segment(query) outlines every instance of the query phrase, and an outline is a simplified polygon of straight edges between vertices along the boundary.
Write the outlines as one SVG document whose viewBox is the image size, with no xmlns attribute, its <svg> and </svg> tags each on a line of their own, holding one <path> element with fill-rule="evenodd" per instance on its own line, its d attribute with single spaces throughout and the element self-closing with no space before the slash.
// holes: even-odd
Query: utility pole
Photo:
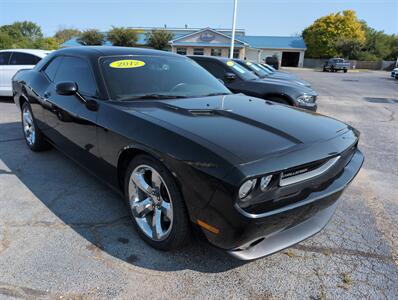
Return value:
<svg viewBox="0 0 398 300">
<path fill-rule="evenodd" d="M 237 5 L 237 0 L 234 0 L 234 8 L 233 15 L 232 32 L 231 42 L 230 53 L 229 58 L 232 59 L 233 57 L 234 48 L 235 34 L 236 21 Z"/>
</svg>

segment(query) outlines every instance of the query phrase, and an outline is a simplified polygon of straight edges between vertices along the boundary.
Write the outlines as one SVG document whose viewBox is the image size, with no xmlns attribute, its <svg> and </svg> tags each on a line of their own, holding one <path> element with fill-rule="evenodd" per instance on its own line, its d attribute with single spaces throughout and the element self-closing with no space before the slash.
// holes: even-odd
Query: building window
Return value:
<svg viewBox="0 0 398 300">
<path fill-rule="evenodd" d="M 187 53 L 187 49 L 185 48 L 177 48 L 176 50 L 177 54 L 184 55 L 188 54 Z"/>
<path fill-rule="evenodd" d="M 235 48 L 234 47 L 233 58 L 239 58 L 240 50 L 241 49 Z M 229 53 L 228 56 L 230 55 L 230 50 L 227 52 Z"/>
<path fill-rule="evenodd" d="M 202 48 L 194 48 L 193 50 L 193 54 L 196 55 L 204 55 L 204 49 Z"/>
<path fill-rule="evenodd" d="M 211 56 L 221 56 L 222 49 L 220 48 L 212 48 L 211 51 Z"/>
</svg>

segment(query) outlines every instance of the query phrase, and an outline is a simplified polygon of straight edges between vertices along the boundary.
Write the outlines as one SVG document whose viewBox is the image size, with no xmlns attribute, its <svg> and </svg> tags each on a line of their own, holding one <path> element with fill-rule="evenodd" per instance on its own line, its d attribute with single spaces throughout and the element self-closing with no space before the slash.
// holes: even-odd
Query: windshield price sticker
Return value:
<svg viewBox="0 0 398 300">
<path fill-rule="evenodd" d="M 119 60 L 111 63 L 108 65 L 112 68 L 134 68 L 141 67 L 145 66 L 145 62 L 138 60 Z"/>
</svg>

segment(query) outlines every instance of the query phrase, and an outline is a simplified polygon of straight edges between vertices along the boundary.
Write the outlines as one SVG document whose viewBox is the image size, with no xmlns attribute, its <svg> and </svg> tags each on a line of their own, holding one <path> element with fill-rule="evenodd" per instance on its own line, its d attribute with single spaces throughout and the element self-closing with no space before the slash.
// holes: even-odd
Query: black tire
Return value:
<svg viewBox="0 0 398 300">
<path fill-rule="evenodd" d="M 31 108 L 29 103 L 25 101 L 22 105 L 21 110 L 21 118 L 22 130 L 24 135 L 25 141 L 27 145 L 31 150 L 35 152 L 39 152 L 47 150 L 51 147 L 49 143 L 47 142 L 42 133 L 38 127 Z M 31 118 L 35 134 L 34 138 L 33 139 L 29 141 L 27 134 L 24 128 L 24 111 L 29 111 Z"/>
<path fill-rule="evenodd" d="M 347 69 L 344 69 L 344 73 L 347 73 Z"/>
<path fill-rule="evenodd" d="M 134 226 L 142 239 L 151 246 L 157 249 L 167 251 L 181 248 L 182 246 L 190 241 L 191 233 L 191 227 L 186 207 L 177 184 L 171 172 L 160 162 L 151 156 L 143 154 L 135 157 L 130 161 L 125 174 L 124 183 L 124 192 L 125 200 L 131 213 Z M 132 212 L 129 202 L 129 181 L 134 170 L 141 165 L 149 166 L 157 171 L 162 178 L 167 187 L 171 199 L 172 205 L 173 220 L 171 229 L 167 237 L 163 240 L 159 241 L 155 241 L 147 236 L 142 230 L 138 224 Z"/>
<path fill-rule="evenodd" d="M 326 72 L 327 71 L 326 67 L 323 67 L 323 72 Z"/>
</svg>

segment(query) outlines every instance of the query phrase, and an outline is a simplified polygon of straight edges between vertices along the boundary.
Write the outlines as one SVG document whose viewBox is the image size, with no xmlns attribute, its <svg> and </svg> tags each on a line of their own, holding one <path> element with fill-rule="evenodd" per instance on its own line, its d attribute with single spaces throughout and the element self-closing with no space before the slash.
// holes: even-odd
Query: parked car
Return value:
<svg viewBox="0 0 398 300">
<path fill-rule="evenodd" d="M 282 74 L 290 76 L 293 78 L 297 78 L 297 76 L 296 75 L 285 71 L 277 70 L 271 66 L 265 63 L 259 63 L 259 65 L 260 65 L 273 73 Z"/>
<path fill-rule="evenodd" d="M 398 68 L 394 68 L 391 72 L 391 77 L 395 78 L 398 73 Z"/>
<path fill-rule="evenodd" d="M 267 69 L 272 72 L 276 72 L 279 70 L 277 70 L 273 67 L 269 65 L 266 63 L 260 63 L 261 65 Z"/>
<path fill-rule="evenodd" d="M 307 87 L 311 87 L 311 84 L 308 82 L 300 79 L 296 77 L 290 75 L 286 73 L 272 72 L 267 69 L 260 64 L 256 63 L 257 62 L 246 61 L 238 59 L 233 59 L 233 61 L 237 62 L 237 63 L 253 72 L 259 77 L 263 79 L 278 79 L 291 81 L 297 84 L 302 85 Z"/>
<path fill-rule="evenodd" d="M 279 62 L 277 58 L 278 57 L 271 56 L 270 57 L 266 57 L 265 62 L 267 64 L 271 66 L 276 70 L 280 69 L 279 68 Z"/>
<path fill-rule="evenodd" d="M 217 78 L 223 81 L 228 89 L 235 93 L 243 93 L 247 95 L 273 101 L 314 111 L 318 108 L 316 103 L 317 93 L 312 89 L 302 85 L 299 85 L 293 82 L 285 80 L 273 78 L 268 78 L 264 80 L 259 77 L 251 71 L 234 61 L 224 57 L 200 56 L 189 56 L 213 75 Z"/>
<path fill-rule="evenodd" d="M 327 71 L 334 72 L 343 71 L 345 74 L 347 71 L 350 67 L 350 63 L 345 61 L 343 58 L 332 58 L 325 62 L 325 63 L 323 67 L 323 71 L 325 72 Z"/>
<path fill-rule="evenodd" d="M 12 89 L 11 80 L 14 75 L 18 70 L 23 69 L 30 69 L 34 67 L 39 61 L 50 52 L 45 50 L 29 49 L 10 49 L 8 50 L 0 50 L 0 96 L 12 96 Z"/>
<path fill-rule="evenodd" d="M 363 161 L 363 156 L 357 147 L 359 134 L 355 129 L 334 119 L 248 96 L 232 94 L 225 86 L 196 63 L 186 57 L 163 51 L 116 47 L 75 47 L 56 51 L 46 57 L 31 70 L 18 71 L 13 80 L 14 101 L 21 112 L 23 131 L 27 146 L 34 151 L 42 151 L 52 145 L 86 168 L 124 196 L 133 223 L 141 237 L 149 244 L 158 249 L 167 250 L 180 247 L 189 240 L 193 224 L 197 225 L 211 243 L 240 259 L 255 259 L 275 252 L 311 236 L 321 230 L 333 215 L 340 195 L 359 170 Z"/>
</svg>

